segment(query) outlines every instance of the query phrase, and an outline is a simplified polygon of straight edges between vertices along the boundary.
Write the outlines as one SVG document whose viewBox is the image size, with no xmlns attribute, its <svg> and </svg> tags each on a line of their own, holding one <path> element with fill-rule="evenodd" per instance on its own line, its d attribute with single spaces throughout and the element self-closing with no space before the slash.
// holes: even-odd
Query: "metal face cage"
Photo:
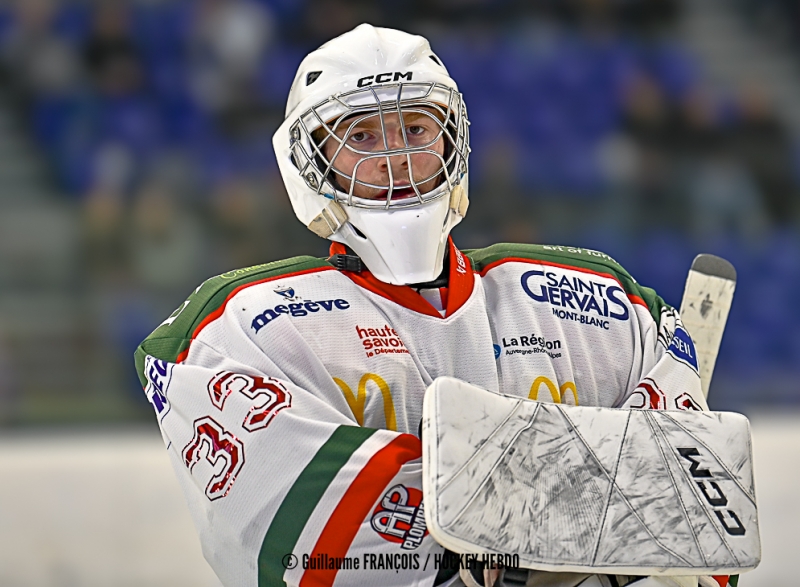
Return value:
<svg viewBox="0 0 800 587">
<path fill-rule="evenodd" d="M 467 172 L 467 163 L 470 150 L 467 113 L 461 93 L 442 84 L 432 83 L 394 83 L 372 86 L 332 96 L 305 111 L 290 128 L 290 148 L 293 161 L 306 185 L 318 194 L 351 206 L 386 209 L 415 206 L 429 202 L 450 193 L 463 179 Z M 352 140 L 356 127 L 366 123 L 379 130 L 377 147 L 370 150 L 359 149 Z M 426 126 L 435 129 L 435 135 L 417 145 L 405 121 L 413 114 L 433 123 Z M 367 182 L 359 170 L 382 162 L 386 162 L 386 183 Z M 388 118 L 399 122 L 403 146 L 391 148 L 386 133 Z M 396 186 L 392 163 L 398 164 L 397 157 L 404 158 L 408 177 L 402 179 L 409 185 Z M 434 171 L 427 170 L 425 177 L 415 177 L 414 163 L 419 167 L 424 156 L 437 159 Z M 356 185 L 382 195 L 372 198 L 355 196 Z M 336 164 L 345 155 L 354 163 L 352 171 Z M 392 197 L 401 187 L 405 193 L 401 197 Z"/>
</svg>

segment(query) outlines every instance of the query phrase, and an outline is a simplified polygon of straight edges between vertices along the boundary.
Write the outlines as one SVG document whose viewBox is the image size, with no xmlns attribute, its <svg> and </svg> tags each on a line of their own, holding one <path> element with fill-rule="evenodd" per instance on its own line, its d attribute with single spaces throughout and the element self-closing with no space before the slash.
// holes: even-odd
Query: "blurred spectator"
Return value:
<svg viewBox="0 0 800 587">
<path fill-rule="evenodd" d="M 92 160 L 91 185 L 84 199 L 84 230 L 86 250 L 86 268 L 93 285 L 99 287 L 118 286 L 125 282 L 128 271 L 125 241 L 128 223 L 126 217 L 127 208 L 126 197 L 127 191 L 132 182 L 135 169 L 135 161 L 131 152 L 127 145 L 118 143 L 107 143 L 97 150 Z"/>
<path fill-rule="evenodd" d="M 140 53 L 133 39 L 131 28 L 132 18 L 130 7 L 121 0 L 107 0 L 96 3 L 92 30 L 83 47 L 83 56 L 86 67 L 96 87 L 103 94 L 109 96 L 125 96 L 135 94 L 143 86 L 144 69 Z"/>
<path fill-rule="evenodd" d="M 139 190 L 134 200 L 127 246 L 130 255 L 133 275 L 136 283 L 145 288 L 154 295 L 173 299 L 172 303 L 182 296 L 187 285 L 201 281 L 204 275 L 202 263 L 205 256 L 204 247 L 205 235 L 194 210 L 182 204 L 180 198 L 163 182 L 151 181 L 145 183 Z"/>
<path fill-rule="evenodd" d="M 767 98 L 762 90 L 753 83 L 743 88 L 738 97 L 739 120 L 735 126 L 730 139 L 732 149 L 736 156 L 748 167 L 763 195 L 772 222 L 778 224 L 796 223 L 798 219 L 798 191 L 792 176 L 791 147 L 789 138 L 785 129 L 776 118 Z"/>
<path fill-rule="evenodd" d="M 762 204 L 762 196 L 756 183 L 746 167 L 720 149 L 718 152 L 703 158 L 697 166 L 688 185 L 688 193 L 690 201 L 689 217 L 695 238 L 700 242 L 712 242 L 726 235 L 732 235 L 753 241 L 764 234 L 768 223 Z"/>
<path fill-rule="evenodd" d="M 217 116 L 223 130 L 236 137 L 250 132 L 250 124 L 257 123 L 265 114 L 266 107 L 257 90 L 259 68 L 268 50 L 274 42 L 275 30 L 274 18 L 265 5 L 251 0 L 200 0 L 196 7 L 189 40 L 194 93 L 198 102 Z"/>
<path fill-rule="evenodd" d="M 673 149 L 677 140 L 674 110 L 668 102 L 667 97 L 657 80 L 650 76 L 642 73 L 631 80 L 625 89 L 624 104 L 624 128 L 642 147 L 657 151 L 669 151 Z"/>
<path fill-rule="evenodd" d="M 482 247 L 497 242 L 537 242 L 537 224 L 534 209 L 537 203 L 530 198 L 525 186 L 519 185 L 517 171 L 523 163 L 523 155 L 516 140 L 511 135 L 501 135 L 483 146 L 480 160 L 473 163 L 477 172 L 475 184 L 471 185 L 470 210 L 471 218 L 480 218 L 479 224 L 458 232 L 460 246 L 471 247 Z"/>
<path fill-rule="evenodd" d="M 376 26 L 381 25 L 397 28 L 397 24 L 383 23 L 384 18 L 379 3 L 362 0 L 308 0 L 308 6 L 304 13 L 303 43 L 313 47 L 317 46 L 347 31 L 364 22 L 368 22 Z M 410 8 L 409 2 L 401 2 L 398 7 L 401 12 L 406 12 L 400 6 L 408 10 L 417 17 L 419 13 Z M 410 14 L 403 14 L 407 19 Z"/>
<path fill-rule="evenodd" d="M 717 98 L 707 88 L 698 86 L 689 91 L 683 98 L 680 105 L 679 116 L 676 121 L 675 136 L 676 143 L 672 146 L 683 156 L 690 159 L 704 155 L 719 148 L 726 139 L 726 130 L 722 124 L 720 108 Z"/>
<path fill-rule="evenodd" d="M 14 371 L 13 365 L 9 351 L 5 341 L 4 332 L 0 322 L 0 426 L 16 423 L 20 416 L 19 409 L 20 396 L 17 377 Z"/>
<path fill-rule="evenodd" d="M 218 257 L 217 264 L 222 270 L 251 266 L 265 261 L 269 253 L 271 242 L 270 220 L 274 215 L 274 210 L 268 210 L 263 196 L 252 182 L 240 177 L 232 177 L 220 183 L 211 193 L 211 209 L 213 232 L 216 237 L 214 252 Z M 289 221 L 290 217 L 282 220 Z"/>
<path fill-rule="evenodd" d="M 125 203 L 119 193 L 99 186 L 86 197 L 84 204 L 84 215 L 85 263 L 91 287 L 105 287 L 124 282 L 127 272 L 125 249 Z"/>
<path fill-rule="evenodd" d="M 300 255 L 327 256 L 329 241 L 317 237 L 298 221 L 293 211 L 282 180 L 276 169 L 268 169 L 264 173 L 252 176 L 234 175 L 223 180 L 211 191 L 209 233 L 212 238 L 214 272 L 221 272 Z"/>
<path fill-rule="evenodd" d="M 636 189 L 640 201 L 637 207 L 643 216 L 640 220 L 648 219 L 648 224 L 677 227 L 685 220 L 674 200 L 672 189 L 676 163 L 674 153 L 678 138 L 675 112 L 656 79 L 641 74 L 633 80 L 626 89 L 623 117 L 623 131 L 632 138 L 635 147 Z"/>
<path fill-rule="evenodd" d="M 621 132 L 610 135 L 598 145 L 597 156 L 600 169 L 606 181 L 608 190 L 603 217 L 599 222 L 608 230 L 623 236 L 634 231 L 632 227 L 643 226 L 642 220 L 647 216 L 643 208 L 644 203 L 637 198 L 642 163 L 640 151 L 635 142 L 630 136 Z"/>
<path fill-rule="evenodd" d="M 56 6 L 53 0 L 16 0 L 13 5 L 12 30 L 8 33 L 3 50 L 4 61 L 11 74 L 12 83 L 25 97 L 61 95 L 73 89 L 80 76 L 79 62 L 72 46 L 56 35 L 52 29 L 53 20 Z"/>
</svg>

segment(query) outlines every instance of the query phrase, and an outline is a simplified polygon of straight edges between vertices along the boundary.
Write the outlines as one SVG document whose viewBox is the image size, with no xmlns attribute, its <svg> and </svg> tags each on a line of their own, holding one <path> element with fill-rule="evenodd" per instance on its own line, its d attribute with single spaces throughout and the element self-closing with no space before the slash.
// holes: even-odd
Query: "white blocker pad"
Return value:
<svg viewBox="0 0 800 587">
<path fill-rule="evenodd" d="M 761 557 L 754 488 L 749 423 L 740 413 L 631 410 L 549 404 L 493 393 L 452 378 L 438 378 L 426 391 L 423 415 L 423 487 L 427 527 L 436 541 L 454 552 L 519 555 L 520 567 L 549 571 L 644 575 L 687 575 L 734 574 L 755 568 Z"/>
</svg>

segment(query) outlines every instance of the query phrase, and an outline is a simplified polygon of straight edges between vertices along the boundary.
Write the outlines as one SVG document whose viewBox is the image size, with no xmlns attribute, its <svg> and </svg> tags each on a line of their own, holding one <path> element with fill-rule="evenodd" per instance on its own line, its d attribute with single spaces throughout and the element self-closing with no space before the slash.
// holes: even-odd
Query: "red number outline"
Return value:
<svg viewBox="0 0 800 587">
<path fill-rule="evenodd" d="M 226 400 L 234 390 L 240 392 L 250 399 L 260 400 L 253 404 L 243 421 L 242 425 L 245 430 L 251 432 L 265 428 L 279 411 L 285 408 L 291 407 L 291 395 L 283 384 L 278 380 L 271 377 L 263 378 L 223 371 L 216 374 L 209 383 L 207 387 L 211 401 L 218 409 L 222 410 Z"/>
<path fill-rule="evenodd" d="M 657 385 L 653 379 L 645 378 L 637 387 L 631 396 L 637 395 L 642 398 L 642 404 L 636 406 L 630 405 L 635 409 L 643 409 L 666 410 L 666 397 L 663 391 Z"/>
<path fill-rule="evenodd" d="M 194 437 L 182 452 L 183 460 L 190 472 L 199 461 L 204 458 L 215 468 L 221 459 L 226 464 L 220 472 L 212 476 L 205 489 L 205 495 L 212 501 L 226 496 L 232 487 L 245 461 L 243 444 L 234 435 L 229 433 L 218 423 L 210 417 L 199 418 L 194 423 Z M 208 447 L 204 452 L 203 447 Z"/>
</svg>

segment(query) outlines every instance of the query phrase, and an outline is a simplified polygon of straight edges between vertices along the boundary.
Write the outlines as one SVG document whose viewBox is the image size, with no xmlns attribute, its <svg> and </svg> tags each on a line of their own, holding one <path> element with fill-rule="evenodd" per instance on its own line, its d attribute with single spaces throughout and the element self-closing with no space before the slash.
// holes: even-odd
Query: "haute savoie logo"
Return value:
<svg viewBox="0 0 800 587">
<path fill-rule="evenodd" d="M 355 328 L 366 354 L 367 358 L 382 354 L 410 354 L 398 333 L 394 329 L 387 325 L 380 328 L 363 328 L 357 325 Z"/>
</svg>

